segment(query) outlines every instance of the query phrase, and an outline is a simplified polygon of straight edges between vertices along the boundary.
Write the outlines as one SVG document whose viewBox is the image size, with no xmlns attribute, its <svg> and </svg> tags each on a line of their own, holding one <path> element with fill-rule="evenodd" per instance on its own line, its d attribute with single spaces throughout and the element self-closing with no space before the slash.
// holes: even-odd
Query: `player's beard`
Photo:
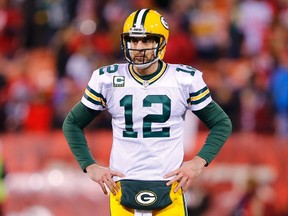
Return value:
<svg viewBox="0 0 288 216">
<path fill-rule="evenodd" d="M 157 48 L 150 48 L 146 49 L 141 49 L 143 50 L 135 49 L 129 49 L 129 55 L 131 60 L 130 62 L 136 67 L 141 70 L 145 69 L 149 67 L 159 59 L 160 58 L 156 57 Z"/>
<path fill-rule="evenodd" d="M 150 50 L 148 50 L 148 54 L 147 52 L 146 54 L 147 50 L 144 50 L 140 51 L 131 51 L 134 52 L 139 52 L 135 54 L 132 59 L 135 64 L 145 64 L 150 62 L 154 60 L 155 58 L 153 53 L 149 53 L 149 52 L 153 52 Z"/>
<path fill-rule="evenodd" d="M 134 61 L 135 64 L 144 64 L 151 60 L 152 59 L 149 59 L 145 56 L 141 57 L 134 57 L 133 61 Z"/>
</svg>

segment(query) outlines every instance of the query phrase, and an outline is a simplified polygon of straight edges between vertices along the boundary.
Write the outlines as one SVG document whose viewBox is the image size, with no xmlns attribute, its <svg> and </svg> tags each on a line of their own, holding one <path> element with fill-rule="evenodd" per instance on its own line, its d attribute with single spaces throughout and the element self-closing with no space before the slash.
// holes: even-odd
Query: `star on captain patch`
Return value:
<svg viewBox="0 0 288 216">
<path fill-rule="evenodd" d="M 114 76 L 113 79 L 113 87 L 124 87 L 125 83 L 125 77 L 123 76 Z"/>
</svg>

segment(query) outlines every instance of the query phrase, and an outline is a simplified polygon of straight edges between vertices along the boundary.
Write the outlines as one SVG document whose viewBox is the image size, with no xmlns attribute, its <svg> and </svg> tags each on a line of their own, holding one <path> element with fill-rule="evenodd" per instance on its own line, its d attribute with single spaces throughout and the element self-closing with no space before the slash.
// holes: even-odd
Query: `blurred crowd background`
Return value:
<svg viewBox="0 0 288 216">
<path fill-rule="evenodd" d="M 135 9 L 148 7 L 156 9 L 165 16 L 170 26 L 170 34 L 165 61 L 192 65 L 203 72 L 216 101 L 223 106 L 232 119 L 235 131 L 252 131 L 276 134 L 283 137 L 288 136 L 287 110 L 288 106 L 288 52 L 287 47 L 288 19 L 288 2 L 284 0 L 210 0 L 198 1 L 194 0 L 164 1 L 158 0 L 136 1 L 48 0 L 0 0 L 0 53 L 1 115 L 0 128 L 1 132 L 9 131 L 49 129 L 60 127 L 67 112 L 83 92 L 94 69 L 106 65 L 123 61 L 123 56 L 121 51 L 120 36 L 125 18 Z M 46 117 L 34 118 L 42 114 Z"/>
<path fill-rule="evenodd" d="M 33 156 L 24 157 L 14 153 L 23 142 L 22 153 L 27 152 L 23 149 L 36 148 L 28 144 L 28 139 L 44 143 L 55 136 L 61 136 L 60 130 L 65 117 L 74 104 L 80 100 L 92 73 L 98 67 L 124 61 L 121 49 L 120 36 L 124 21 L 131 12 L 140 8 L 152 8 L 160 12 L 166 19 L 170 27 L 170 34 L 164 61 L 171 63 L 179 63 L 191 65 L 201 71 L 215 101 L 219 103 L 231 118 L 233 125 L 233 144 L 249 142 L 241 151 L 241 145 L 225 151 L 230 158 L 241 153 L 245 154 L 251 143 L 259 146 L 249 153 L 252 158 L 265 153 L 287 153 L 288 139 L 288 0 L 108 0 L 104 1 L 96 0 L 0 0 L 0 141 L 2 152 L 12 150 L 4 154 L 7 176 L 22 173 L 28 171 L 9 164 L 12 156 L 27 160 Z M 256 214 L 250 214 L 240 208 L 229 215 L 249 215 L 261 216 L 288 215 L 287 208 L 288 202 L 287 175 L 283 175 L 282 193 L 280 203 L 276 204 L 268 211 L 262 210 Z M 109 114 L 104 112 L 89 129 L 91 133 L 101 130 L 109 131 L 111 127 Z M 13 209 L 11 202 L 6 209 L 6 215 L 49 215 L 48 213 L 23 213 L 25 204 L 18 206 L 18 210 Z M 247 193 L 239 203 L 239 207 L 254 193 L 257 183 L 254 179 L 249 179 Z M 275 155 L 276 160 L 282 158 L 278 168 L 280 173 L 288 171 L 285 156 Z M 199 124 L 199 134 L 207 129 Z M 233 172 L 226 167 L 222 167 L 229 175 Z M 266 149 L 255 136 L 260 138 L 261 142 L 267 142 Z M 275 176 L 268 166 L 268 176 Z M 39 167 L 34 166 L 34 171 L 41 172 Z M 31 163 L 40 164 L 41 158 Z M 15 203 L 21 199 L 9 198 Z M 66 145 L 64 139 L 59 138 L 63 144 Z M 210 215 L 228 215 L 215 213 Z M 60 178 L 57 172 L 52 173 Z M 76 215 L 64 213 L 60 215 Z M 26 205 L 31 206 L 32 200 Z M 7 140 L 13 142 L 7 145 Z M 42 139 L 38 137 L 40 132 Z M 19 163 L 25 163 L 19 159 Z"/>
</svg>

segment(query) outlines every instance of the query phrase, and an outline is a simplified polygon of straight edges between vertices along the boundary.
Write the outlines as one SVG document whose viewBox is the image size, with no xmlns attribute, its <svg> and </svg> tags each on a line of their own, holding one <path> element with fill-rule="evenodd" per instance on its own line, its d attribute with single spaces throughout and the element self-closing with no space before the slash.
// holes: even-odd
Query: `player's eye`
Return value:
<svg viewBox="0 0 288 216">
<path fill-rule="evenodd" d="M 145 44 L 152 43 L 156 40 L 155 39 L 154 37 L 145 37 L 141 38 L 132 37 L 128 38 L 128 42 L 130 42 L 134 44 L 136 44 L 140 41 Z"/>
<path fill-rule="evenodd" d="M 130 39 L 129 42 L 136 44 L 139 42 L 139 38 L 128 38 Z"/>
<path fill-rule="evenodd" d="M 147 43 L 152 43 L 153 42 L 152 38 L 143 38 L 142 41 L 142 43 L 146 44 Z"/>
</svg>

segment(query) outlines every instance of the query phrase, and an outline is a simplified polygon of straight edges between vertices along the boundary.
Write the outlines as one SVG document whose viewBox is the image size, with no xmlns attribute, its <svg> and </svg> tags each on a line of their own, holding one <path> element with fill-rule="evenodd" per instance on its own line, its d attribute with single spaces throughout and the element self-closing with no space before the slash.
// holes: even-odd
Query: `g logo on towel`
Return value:
<svg viewBox="0 0 288 216">
<path fill-rule="evenodd" d="M 138 204 L 146 206 L 151 205 L 156 202 L 157 198 L 157 196 L 154 192 L 150 191 L 140 191 L 135 197 L 135 199 Z"/>
</svg>

